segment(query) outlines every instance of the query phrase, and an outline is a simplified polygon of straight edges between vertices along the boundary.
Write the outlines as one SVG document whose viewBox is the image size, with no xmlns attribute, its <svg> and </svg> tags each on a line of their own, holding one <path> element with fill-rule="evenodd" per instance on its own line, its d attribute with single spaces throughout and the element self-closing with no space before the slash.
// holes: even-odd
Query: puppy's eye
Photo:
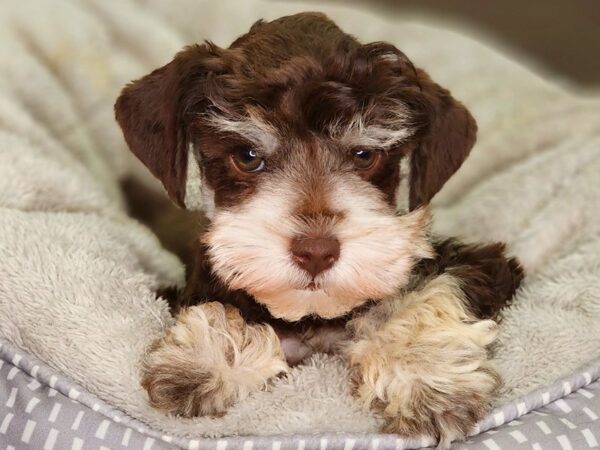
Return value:
<svg viewBox="0 0 600 450">
<path fill-rule="evenodd" d="M 231 157 L 234 165 L 239 171 L 253 173 L 262 171 L 264 169 L 265 163 L 264 159 L 261 158 L 256 150 L 248 147 L 245 147 L 238 149 L 233 153 Z"/>
<path fill-rule="evenodd" d="M 356 169 L 361 170 L 367 170 L 372 168 L 379 160 L 381 155 L 379 151 L 371 150 L 360 149 L 356 150 L 352 153 L 352 160 L 354 165 Z"/>
</svg>

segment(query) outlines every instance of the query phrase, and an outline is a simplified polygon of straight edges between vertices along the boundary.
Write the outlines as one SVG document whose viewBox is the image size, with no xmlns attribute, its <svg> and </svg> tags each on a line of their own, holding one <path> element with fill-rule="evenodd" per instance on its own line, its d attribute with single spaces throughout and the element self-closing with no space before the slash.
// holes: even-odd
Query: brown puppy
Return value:
<svg viewBox="0 0 600 450">
<path fill-rule="evenodd" d="M 198 239 L 195 262 L 188 270 L 187 287 L 172 304 L 179 321 L 148 353 L 142 382 L 155 406 L 182 415 L 217 414 L 315 351 L 342 352 L 354 370 L 354 393 L 363 404 L 382 412 L 389 430 L 409 435 L 432 434 L 443 444 L 466 434 L 488 409 L 500 380 L 487 361 L 486 347 L 496 336 L 493 319 L 514 293 L 523 275 L 517 262 L 504 256 L 502 245 L 466 246 L 451 240 L 437 242 L 429 237 L 427 204 L 462 163 L 475 143 L 476 123 L 468 111 L 392 45 L 380 42 L 363 45 L 320 13 L 304 13 L 268 22 L 260 21 L 225 50 L 209 42 L 184 49 L 170 63 L 126 87 L 115 104 L 116 116 L 131 149 L 163 183 L 172 200 L 184 208 L 204 211 L 210 223 Z"/>
</svg>

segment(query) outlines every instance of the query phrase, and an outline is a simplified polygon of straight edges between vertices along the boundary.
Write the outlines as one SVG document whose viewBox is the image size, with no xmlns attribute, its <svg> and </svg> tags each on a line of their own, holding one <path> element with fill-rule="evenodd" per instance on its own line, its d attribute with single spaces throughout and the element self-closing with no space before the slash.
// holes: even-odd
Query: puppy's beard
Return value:
<svg viewBox="0 0 600 450">
<path fill-rule="evenodd" d="M 428 239 L 429 211 L 421 209 L 397 217 L 375 188 L 357 177 L 332 177 L 328 203 L 342 218 L 334 220 L 326 219 L 317 224 L 298 221 L 293 214 L 294 206 L 298 203 L 301 190 L 285 178 L 268 180 L 252 198 L 236 209 L 217 211 L 204 238 L 215 274 L 232 289 L 241 289 L 252 295 L 276 317 L 294 321 L 308 315 L 331 318 L 343 315 L 367 301 L 381 299 L 391 295 L 408 282 L 412 267 L 418 259 L 430 257 L 432 252 Z M 316 227 L 339 240 L 341 249 L 339 258 L 332 268 L 314 278 L 315 290 L 307 289 L 312 277 L 293 263 L 289 249 L 291 240 L 296 236 L 309 233 Z"/>
<path fill-rule="evenodd" d="M 334 297 L 322 289 L 312 290 L 307 290 L 289 289 L 280 292 L 266 293 L 260 293 L 254 294 L 258 301 L 266 306 L 274 317 L 281 318 L 290 321 L 296 321 L 308 315 L 315 315 L 327 319 L 334 318 L 344 314 L 366 300 L 355 297 L 351 298 L 347 297 Z"/>
</svg>

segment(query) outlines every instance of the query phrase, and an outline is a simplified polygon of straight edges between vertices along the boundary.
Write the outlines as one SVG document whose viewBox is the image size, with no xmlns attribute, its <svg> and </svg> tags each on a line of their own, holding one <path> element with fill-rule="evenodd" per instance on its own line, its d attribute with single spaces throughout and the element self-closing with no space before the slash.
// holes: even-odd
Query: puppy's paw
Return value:
<svg viewBox="0 0 600 450">
<path fill-rule="evenodd" d="M 420 291 L 412 293 L 400 300 L 395 300 L 369 315 L 356 319 L 351 323 L 356 337 L 347 350 L 350 364 L 354 369 L 354 394 L 363 405 L 379 412 L 385 420 L 384 431 L 412 437 L 431 436 L 439 439 L 439 448 L 445 448 L 454 440 L 464 438 L 491 408 L 491 404 L 500 385 L 500 378 L 489 363 L 486 348 L 496 337 L 496 325 L 492 320 L 475 321 L 465 309 L 457 286 L 447 277 L 439 277 Z"/>
<path fill-rule="evenodd" d="M 271 326 L 262 324 L 250 325 L 243 320 L 236 308 L 213 302 L 188 308 L 178 315 L 176 324 L 167 331 L 166 335 L 152 346 L 143 363 L 141 384 L 148 392 L 151 406 L 182 416 L 217 415 L 224 413 L 229 406 L 264 387 L 268 379 L 288 370 L 278 337 Z"/>
</svg>

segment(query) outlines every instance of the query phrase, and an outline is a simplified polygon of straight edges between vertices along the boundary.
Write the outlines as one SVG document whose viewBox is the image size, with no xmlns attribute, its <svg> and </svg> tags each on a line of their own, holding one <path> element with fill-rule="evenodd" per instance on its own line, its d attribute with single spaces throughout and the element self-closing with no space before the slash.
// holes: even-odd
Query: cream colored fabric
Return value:
<svg viewBox="0 0 600 450">
<path fill-rule="evenodd" d="M 347 372 L 339 358 L 318 356 L 292 371 L 290 376 L 238 405 L 222 418 L 186 420 L 167 417 L 147 406 L 145 393 L 139 386 L 139 361 L 145 347 L 171 323 L 164 301 L 153 298 L 157 286 L 183 282 L 183 269 L 177 259 L 163 251 L 151 233 L 125 216 L 116 181 L 128 173 L 144 174 L 142 167 L 129 156 L 113 118 L 112 105 L 121 85 L 164 63 L 184 44 L 207 38 L 225 46 L 259 17 L 272 18 L 303 9 L 292 3 L 274 3 L 184 0 L 171 1 L 71 0 L 4 0 L 0 8 L 0 291 L 0 334 L 58 369 L 91 392 L 158 429 L 189 436 L 210 435 L 304 433 L 332 431 L 376 431 L 378 420 L 356 408 L 348 393 Z M 497 364 L 507 380 L 504 400 L 565 375 L 600 353 L 600 182 L 600 102 L 596 99 L 578 100 L 480 44 L 459 35 L 423 26 L 390 22 L 345 8 L 323 8 L 345 29 L 365 41 L 390 40 L 471 108 L 480 125 L 480 143 L 459 173 L 436 199 L 435 225 L 439 232 L 458 235 L 470 241 L 497 239 L 509 242 L 511 251 L 521 257 L 529 276 L 501 326 L 496 351 Z"/>
</svg>

